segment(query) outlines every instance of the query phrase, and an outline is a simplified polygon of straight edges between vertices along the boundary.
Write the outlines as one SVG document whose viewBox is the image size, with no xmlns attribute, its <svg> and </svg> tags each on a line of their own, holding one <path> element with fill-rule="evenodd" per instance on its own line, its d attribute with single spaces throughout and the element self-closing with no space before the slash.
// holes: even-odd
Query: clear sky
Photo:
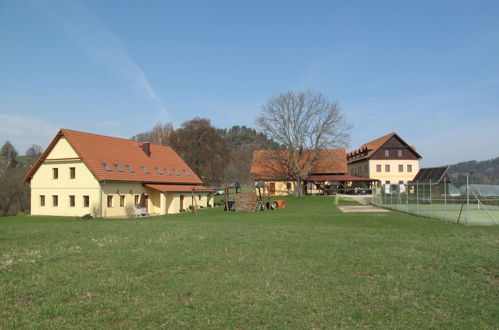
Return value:
<svg viewBox="0 0 499 330">
<path fill-rule="evenodd" d="M 209 118 L 216 127 L 225 128 L 235 125 L 255 126 L 255 119 L 265 101 L 278 93 L 298 89 L 313 89 L 340 103 L 348 121 L 354 125 L 349 151 L 366 142 L 394 131 L 423 155 L 422 166 L 436 166 L 474 159 L 483 160 L 499 156 L 499 1 L 263 1 L 182 1 L 0 0 L 0 143 L 10 140 L 22 154 L 32 143 L 46 146 L 60 127 L 126 138 L 149 129 L 157 123 L 173 122 L 175 126 L 195 117 Z"/>
</svg>

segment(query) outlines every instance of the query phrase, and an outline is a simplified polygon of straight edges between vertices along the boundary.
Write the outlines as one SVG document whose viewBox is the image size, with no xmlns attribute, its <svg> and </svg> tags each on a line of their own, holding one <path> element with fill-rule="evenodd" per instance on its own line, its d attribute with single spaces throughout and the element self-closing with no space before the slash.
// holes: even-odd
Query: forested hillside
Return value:
<svg viewBox="0 0 499 330">
<path fill-rule="evenodd" d="M 235 126 L 225 129 L 217 129 L 211 125 L 210 120 L 202 118 L 195 118 L 184 123 L 176 130 L 171 123 L 163 124 L 158 124 L 149 131 L 138 134 L 132 137 L 133 140 L 171 146 L 203 180 L 206 185 L 214 186 L 237 181 L 243 184 L 249 184 L 252 180 L 249 172 L 251 164 L 253 151 L 259 149 L 276 149 L 279 145 L 254 129 L 244 126 Z"/>
<path fill-rule="evenodd" d="M 480 184 L 499 184 L 499 157 L 490 160 L 480 161 L 472 161 L 462 162 L 449 166 L 449 173 L 454 183 L 461 185 L 466 183 L 466 175 L 470 175 L 470 176 L 471 183 Z"/>
</svg>

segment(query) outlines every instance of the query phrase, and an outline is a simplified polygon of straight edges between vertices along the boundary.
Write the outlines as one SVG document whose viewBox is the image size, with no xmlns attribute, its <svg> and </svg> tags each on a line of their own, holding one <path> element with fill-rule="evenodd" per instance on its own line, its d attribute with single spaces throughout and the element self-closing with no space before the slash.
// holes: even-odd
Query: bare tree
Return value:
<svg viewBox="0 0 499 330">
<path fill-rule="evenodd" d="M 140 142 L 149 142 L 154 144 L 165 145 L 169 145 L 168 141 L 171 135 L 174 130 L 173 124 L 170 122 L 165 124 L 157 123 L 151 130 L 147 132 L 134 135 L 131 139 Z"/>
<path fill-rule="evenodd" d="M 350 136 L 351 125 L 346 122 L 338 104 L 329 100 L 321 94 L 308 90 L 295 92 L 291 91 L 280 94 L 272 98 L 264 104 L 261 115 L 257 118 L 256 122 L 261 131 L 283 147 L 286 152 L 276 150 L 270 156 L 281 165 L 284 170 L 296 183 L 295 195 L 301 196 L 303 192 L 302 181 L 320 158 L 320 150 L 330 148 L 337 148 L 346 146 Z"/>
</svg>

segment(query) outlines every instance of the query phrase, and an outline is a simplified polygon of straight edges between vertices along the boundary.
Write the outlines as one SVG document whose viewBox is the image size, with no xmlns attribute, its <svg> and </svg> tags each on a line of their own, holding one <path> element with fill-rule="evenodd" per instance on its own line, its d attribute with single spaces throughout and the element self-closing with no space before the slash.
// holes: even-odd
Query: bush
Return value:
<svg viewBox="0 0 499 330">
<path fill-rule="evenodd" d="M 127 218 L 131 218 L 136 216 L 136 210 L 134 205 L 132 204 L 134 203 L 127 203 L 127 205 L 125 207 L 125 213 L 127 217 Z"/>
<path fill-rule="evenodd" d="M 91 214 L 94 218 L 101 217 L 102 214 L 101 209 L 99 206 L 100 205 L 94 204 L 91 209 Z"/>
</svg>

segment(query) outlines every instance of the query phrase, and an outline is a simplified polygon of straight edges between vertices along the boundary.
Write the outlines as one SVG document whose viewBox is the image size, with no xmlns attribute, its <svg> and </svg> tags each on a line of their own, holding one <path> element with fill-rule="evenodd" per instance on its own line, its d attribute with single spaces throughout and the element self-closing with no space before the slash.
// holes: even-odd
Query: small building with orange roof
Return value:
<svg viewBox="0 0 499 330">
<path fill-rule="evenodd" d="M 419 171 L 421 155 L 417 153 L 415 147 L 407 144 L 397 133 L 393 132 L 389 134 L 364 144 L 360 148 L 347 154 L 348 168 L 349 174 L 356 176 L 367 177 L 379 180 L 380 184 L 405 184 L 412 180 Z"/>
<path fill-rule="evenodd" d="M 100 217 L 122 217 L 134 215 L 140 212 L 155 215 L 178 213 L 191 207 L 208 207 L 213 206 L 212 190 L 203 186 L 201 180 L 171 147 L 88 133 L 65 129 L 61 129 L 44 152 L 28 172 L 24 180 L 30 183 L 31 195 L 31 215 L 80 216 L 87 214 Z"/>
</svg>

